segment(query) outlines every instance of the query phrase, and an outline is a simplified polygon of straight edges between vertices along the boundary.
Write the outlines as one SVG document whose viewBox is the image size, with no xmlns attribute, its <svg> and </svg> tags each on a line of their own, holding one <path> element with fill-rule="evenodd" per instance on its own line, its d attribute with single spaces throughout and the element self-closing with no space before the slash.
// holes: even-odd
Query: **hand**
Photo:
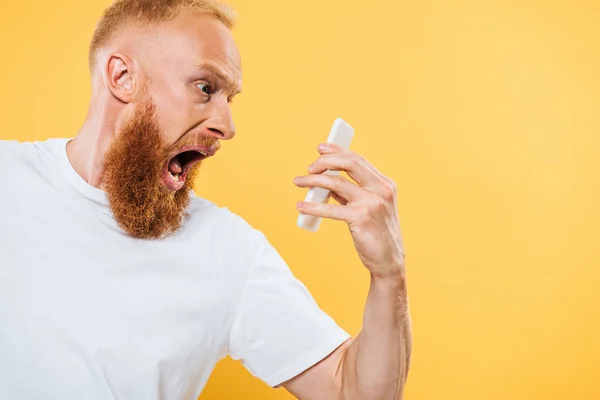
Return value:
<svg viewBox="0 0 600 400">
<path fill-rule="evenodd" d="M 348 225 L 356 249 L 363 264 L 375 278 L 397 276 L 398 272 L 404 273 L 404 251 L 399 222 L 396 210 L 396 186 L 394 182 L 382 174 L 361 156 L 334 144 L 323 144 L 318 147 L 321 155 L 308 169 L 309 175 L 294 178 L 294 183 L 299 187 L 318 187 L 330 190 L 332 196 L 340 205 L 306 202 L 298 202 L 297 209 L 304 214 L 345 221 Z M 354 182 L 339 176 L 322 175 L 327 170 L 345 171 Z"/>
</svg>

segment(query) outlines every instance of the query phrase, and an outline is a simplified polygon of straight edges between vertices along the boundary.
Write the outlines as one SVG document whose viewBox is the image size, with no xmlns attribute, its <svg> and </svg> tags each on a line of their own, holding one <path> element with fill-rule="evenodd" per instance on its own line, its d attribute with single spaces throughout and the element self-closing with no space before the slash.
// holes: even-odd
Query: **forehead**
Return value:
<svg viewBox="0 0 600 400">
<path fill-rule="evenodd" d="M 184 73 L 184 69 L 195 68 L 200 65 L 210 64 L 219 69 L 232 80 L 237 82 L 241 82 L 241 57 L 230 30 L 220 21 L 215 17 L 192 11 L 183 11 L 177 17 L 160 28 L 156 33 L 156 44 L 158 48 L 156 54 L 157 66 L 161 65 L 168 68 L 172 73 L 176 71 Z"/>
</svg>

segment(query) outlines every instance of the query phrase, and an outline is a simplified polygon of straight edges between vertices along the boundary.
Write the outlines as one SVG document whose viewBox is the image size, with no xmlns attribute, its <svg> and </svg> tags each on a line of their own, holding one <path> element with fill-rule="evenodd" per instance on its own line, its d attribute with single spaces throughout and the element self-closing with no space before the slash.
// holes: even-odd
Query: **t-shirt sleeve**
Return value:
<svg viewBox="0 0 600 400">
<path fill-rule="evenodd" d="M 277 387 L 282 383 L 296 376 L 325 358 L 350 337 L 331 317 L 321 310 L 303 283 L 296 279 L 285 262 L 263 235 L 260 250 L 247 279 L 240 306 L 231 330 L 229 354 L 234 360 L 240 360 L 250 373 L 272 387 Z"/>
</svg>

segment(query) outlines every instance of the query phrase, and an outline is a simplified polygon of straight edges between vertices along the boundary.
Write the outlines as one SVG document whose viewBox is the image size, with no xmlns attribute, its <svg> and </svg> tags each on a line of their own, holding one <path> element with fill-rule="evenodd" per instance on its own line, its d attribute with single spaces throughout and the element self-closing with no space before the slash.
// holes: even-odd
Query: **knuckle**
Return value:
<svg viewBox="0 0 600 400">
<path fill-rule="evenodd" d="M 374 212 L 379 211 L 383 209 L 387 206 L 387 200 L 382 197 L 376 196 L 373 202 L 373 208 L 372 208 Z"/>
<path fill-rule="evenodd" d="M 395 197 L 397 188 L 396 187 L 395 183 L 391 182 L 392 183 L 387 183 L 384 187 L 383 199 L 387 200 L 388 201 L 392 201 Z"/>
<path fill-rule="evenodd" d="M 397 183 L 393 180 L 392 179 L 388 179 L 390 189 L 391 189 L 393 193 L 397 193 L 397 189 L 398 189 Z"/>
<path fill-rule="evenodd" d="M 325 206 L 324 209 L 325 214 L 330 217 L 334 217 L 336 213 L 336 209 L 334 205 L 328 203 L 323 206 Z"/>
<path fill-rule="evenodd" d="M 347 181 L 342 177 L 340 176 L 337 176 L 333 177 L 333 182 L 332 186 L 334 190 L 338 190 L 342 188 Z"/>
<path fill-rule="evenodd" d="M 365 162 L 364 158 L 359 154 L 357 153 L 352 153 L 351 161 L 354 165 L 355 164 L 359 165 Z"/>
<path fill-rule="evenodd" d="M 358 220 L 360 223 L 364 223 L 370 220 L 372 216 L 372 213 L 371 208 L 365 205 L 365 206 L 360 207 L 357 211 L 358 216 Z"/>
</svg>

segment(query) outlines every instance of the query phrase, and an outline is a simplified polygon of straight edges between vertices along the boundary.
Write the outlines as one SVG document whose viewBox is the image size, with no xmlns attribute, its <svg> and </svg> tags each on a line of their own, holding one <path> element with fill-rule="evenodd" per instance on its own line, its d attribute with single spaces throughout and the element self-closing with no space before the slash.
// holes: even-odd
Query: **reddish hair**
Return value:
<svg viewBox="0 0 600 400">
<path fill-rule="evenodd" d="M 117 0 L 107 8 L 98 23 L 91 42 L 88 58 L 90 69 L 94 68 L 97 51 L 110 42 L 117 32 L 125 26 L 138 25 L 144 27 L 156 25 L 173 20 L 182 10 L 192 10 L 216 17 L 230 29 L 233 28 L 236 14 L 233 9 L 226 5 L 215 0 Z"/>
</svg>

